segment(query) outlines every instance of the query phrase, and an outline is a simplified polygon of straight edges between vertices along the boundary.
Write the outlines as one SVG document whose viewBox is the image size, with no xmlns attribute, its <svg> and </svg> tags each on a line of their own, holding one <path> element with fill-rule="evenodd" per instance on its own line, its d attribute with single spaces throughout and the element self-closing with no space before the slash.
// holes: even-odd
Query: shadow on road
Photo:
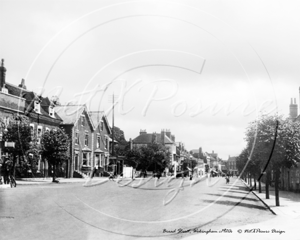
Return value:
<svg viewBox="0 0 300 240">
<path fill-rule="evenodd" d="M 224 205 L 229 206 L 239 206 L 248 208 L 252 208 L 253 210 L 253 208 L 263 210 L 267 210 L 267 208 L 262 206 L 258 206 L 253 204 L 244 203 L 240 202 L 229 201 L 228 199 L 228 201 L 224 200 L 221 201 L 217 200 L 219 201 L 209 200 L 203 200 L 203 202 L 210 203 L 208 204 L 212 203 Z"/>
<path fill-rule="evenodd" d="M 215 196 L 219 197 L 223 196 L 222 197 L 226 198 L 230 198 L 239 200 L 242 198 L 239 196 L 226 195 L 222 194 L 216 194 L 208 193 L 207 195 Z M 258 202 L 258 201 L 257 199 L 249 198 L 245 197 L 243 200 L 253 201 L 254 202 Z"/>
</svg>

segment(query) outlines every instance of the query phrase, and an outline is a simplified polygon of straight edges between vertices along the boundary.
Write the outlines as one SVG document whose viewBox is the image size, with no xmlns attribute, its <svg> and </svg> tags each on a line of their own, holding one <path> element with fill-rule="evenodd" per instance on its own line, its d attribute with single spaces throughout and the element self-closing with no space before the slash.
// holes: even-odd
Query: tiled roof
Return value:
<svg viewBox="0 0 300 240">
<path fill-rule="evenodd" d="M 63 106 L 57 106 L 54 108 L 56 113 L 58 114 L 63 121 L 62 125 L 63 124 L 65 125 L 72 124 L 76 124 L 74 123 L 78 120 L 85 108 L 85 106 L 83 105 L 67 105 Z"/>
<path fill-rule="evenodd" d="M 140 135 L 134 139 L 133 140 L 134 143 L 139 144 L 147 144 L 152 142 L 155 141 L 162 144 L 161 138 L 161 134 L 159 133 L 145 133 Z M 164 143 L 167 144 L 172 144 L 174 143 L 166 134 L 164 137 Z"/>
<path fill-rule="evenodd" d="M 104 115 L 104 111 L 96 112 L 91 112 L 90 110 L 89 114 L 96 128 L 98 125 L 99 125 Z"/>
<path fill-rule="evenodd" d="M 22 95 L 26 93 L 29 92 L 28 90 L 21 88 L 13 84 L 9 83 L 5 83 L 5 88 L 9 89 L 8 90 L 8 93 L 15 96 L 22 97 L 24 96 Z"/>
<path fill-rule="evenodd" d="M 38 97 L 36 93 L 32 91 L 31 91 L 21 88 L 9 83 L 6 83 L 5 86 L 8 90 L 8 93 L 12 95 L 20 97 L 25 98 L 25 114 L 34 113 L 34 99 L 36 99 Z M 41 115 L 49 119 L 53 119 L 49 114 L 49 107 L 51 104 L 51 102 L 48 97 L 41 97 L 41 106 L 40 111 L 41 109 Z M 62 119 L 55 113 L 55 119 L 60 120 Z"/>
<path fill-rule="evenodd" d="M 103 118 L 108 129 L 110 135 L 112 132 L 112 131 L 109 125 L 109 123 L 105 114 L 104 111 L 89 111 L 88 113 L 96 129 L 100 123 Z"/>
<path fill-rule="evenodd" d="M 154 134 L 142 134 L 140 135 L 134 139 L 133 140 L 134 143 L 139 144 L 146 144 L 151 143 L 153 138 L 152 139 L 153 135 Z"/>
</svg>

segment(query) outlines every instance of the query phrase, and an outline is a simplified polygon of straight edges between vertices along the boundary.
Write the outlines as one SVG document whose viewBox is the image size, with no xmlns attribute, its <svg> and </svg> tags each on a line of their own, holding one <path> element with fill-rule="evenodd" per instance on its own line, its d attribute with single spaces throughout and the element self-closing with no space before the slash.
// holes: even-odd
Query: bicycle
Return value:
<svg viewBox="0 0 300 240">
<path fill-rule="evenodd" d="M 9 177 L 9 182 L 12 189 L 13 185 L 15 188 L 16 186 L 17 185 L 15 180 L 13 176 L 11 174 Z"/>
</svg>

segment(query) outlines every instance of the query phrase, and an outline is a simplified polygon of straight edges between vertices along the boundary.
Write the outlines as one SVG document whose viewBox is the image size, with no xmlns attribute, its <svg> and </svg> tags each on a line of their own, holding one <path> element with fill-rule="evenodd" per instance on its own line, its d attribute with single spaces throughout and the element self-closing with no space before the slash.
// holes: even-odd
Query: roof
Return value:
<svg viewBox="0 0 300 240">
<path fill-rule="evenodd" d="M 49 114 L 49 107 L 52 104 L 48 97 L 46 97 L 38 96 L 35 92 L 27 90 L 23 88 L 14 85 L 10 83 L 6 83 L 5 86 L 8 90 L 8 93 L 15 96 L 24 98 L 25 100 L 25 114 L 34 113 L 34 102 L 38 97 L 41 101 L 40 114 L 47 118 L 52 119 L 53 119 Z M 53 118 L 61 121 L 62 120 L 55 112 L 55 118 Z"/>
<path fill-rule="evenodd" d="M 54 109 L 55 111 L 60 117 L 63 121 L 62 123 L 63 125 L 74 124 L 79 118 L 83 112 L 85 108 L 85 106 L 83 105 L 66 105 L 62 106 L 56 106 Z"/>
<path fill-rule="evenodd" d="M 56 113 L 59 115 L 62 120 L 63 120 L 62 125 L 75 125 L 75 124 L 80 118 L 80 117 L 84 112 L 85 111 L 88 117 L 88 121 L 89 121 L 94 131 L 95 127 L 95 126 L 93 122 L 89 113 L 88 113 L 85 105 L 60 105 L 62 106 L 57 106 L 54 108 Z"/>
<path fill-rule="evenodd" d="M 90 111 L 89 114 L 96 128 L 98 125 L 99 125 L 101 121 L 104 116 L 104 111 L 94 112 Z"/>
<path fill-rule="evenodd" d="M 111 127 L 110 129 L 109 123 L 104 111 L 89 111 L 88 114 L 90 115 L 91 119 L 92 120 L 95 127 L 96 128 L 98 127 L 101 122 L 101 121 L 103 118 L 106 123 L 109 131 L 109 134 L 113 133 L 112 132 Z"/>
<path fill-rule="evenodd" d="M 161 134 L 159 133 L 145 133 L 141 134 L 132 141 L 136 144 L 148 144 L 154 142 L 160 143 L 162 144 L 161 138 Z M 164 144 L 173 144 L 174 142 L 166 135 L 164 135 Z"/>
<path fill-rule="evenodd" d="M 8 90 L 8 93 L 15 96 L 22 97 L 23 97 L 23 94 L 29 92 L 29 91 L 23 88 L 21 88 L 13 84 L 6 82 L 5 83 L 5 88 L 9 89 Z"/>
<path fill-rule="evenodd" d="M 227 161 L 236 161 L 236 158 L 238 157 L 229 157 Z"/>
</svg>

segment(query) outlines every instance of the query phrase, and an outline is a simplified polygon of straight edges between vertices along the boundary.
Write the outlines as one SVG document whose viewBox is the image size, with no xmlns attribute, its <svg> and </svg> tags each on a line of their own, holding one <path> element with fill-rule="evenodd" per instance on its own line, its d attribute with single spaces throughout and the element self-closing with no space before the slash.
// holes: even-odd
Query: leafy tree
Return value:
<svg viewBox="0 0 300 240">
<path fill-rule="evenodd" d="M 43 135 L 41 141 L 41 153 L 43 158 L 47 160 L 50 165 L 52 166 L 53 172 L 53 182 L 57 182 L 55 179 L 55 175 L 57 167 L 63 162 L 68 160 L 69 154 L 69 139 L 67 134 L 61 129 L 55 129 L 57 130 L 46 131 Z"/>
<path fill-rule="evenodd" d="M 28 152 L 31 148 L 32 137 L 31 136 L 31 131 L 28 117 L 20 115 L 14 115 L 12 119 L 11 118 L 8 124 L 7 129 L 3 136 L 3 140 L 7 142 L 14 142 L 15 145 L 14 148 L 9 147 L 4 150 L 10 153 L 12 157 L 11 161 L 13 170 L 14 173 L 15 171 L 15 167 L 17 158 L 26 162 L 27 162 L 27 158 Z"/>
<path fill-rule="evenodd" d="M 128 151 L 125 156 L 125 163 L 137 169 L 138 170 L 146 171 L 147 170 L 157 171 L 161 171 L 165 168 L 170 166 L 170 153 L 167 148 L 160 144 L 153 142 L 153 143 L 137 148 Z"/>
<path fill-rule="evenodd" d="M 276 206 L 279 206 L 279 181 L 281 169 L 285 167 L 288 168 L 295 166 L 300 159 L 300 124 L 289 119 L 285 119 L 281 116 L 276 116 L 264 115 L 254 122 L 250 123 L 246 133 L 247 148 L 246 152 L 242 153 L 241 159 L 245 162 L 246 156 L 248 153 L 248 158 L 251 157 L 250 160 L 245 168 L 248 172 L 261 172 L 261 170 L 266 170 L 266 198 L 269 197 L 268 189 L 271 170 L 274 174 Z M 250 156 L 250 151 L 253 154 Z"/>
</svg>

